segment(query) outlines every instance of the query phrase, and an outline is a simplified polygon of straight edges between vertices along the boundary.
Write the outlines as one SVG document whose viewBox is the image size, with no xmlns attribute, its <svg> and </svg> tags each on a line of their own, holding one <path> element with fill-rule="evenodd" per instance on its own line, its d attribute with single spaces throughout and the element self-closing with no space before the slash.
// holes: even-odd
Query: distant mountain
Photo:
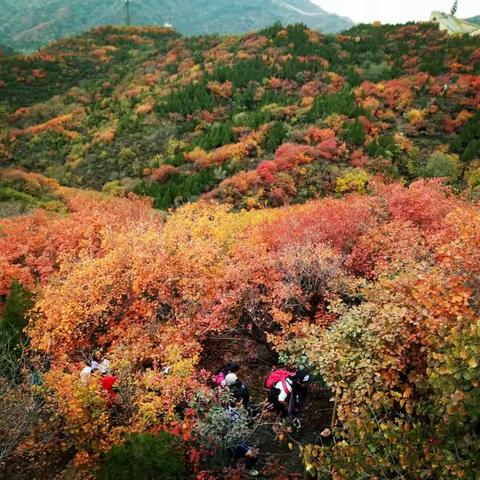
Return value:
<svg viewBox="0 0 480 480">
<path fill-rule="evenodd" d="M 171 24 L 181 33 L 191 35 L 218 33 L 240 33 L 261 28 L 279 21 L 284 24 L 301 23 L 327 33 L 341 31 L 354 25 L 350 19 L 329 13 L 308 0 L 131 0 L 131 23 L 139 25 L 154 24 L 158 25 Z M 77 0 L 70 2 L 63 0 L 0 0 L 0 10 L 4 19 L 0 25 L 0 42 L 11 46 L 18 50 L 32 50 L 40 47 L 52 40 L 81 32 L 100 25 L 125 23 L 125 0 Z"/>
<path fill-rule="evenodd" d="M 0 57 L 3 56 L 10 56 L 15 54 L 16 53 L 11 47 L 0 44 Z"/>
<path fill-rule="evenodd" d="M 477 16 L 466 19 L 468 21 L 472 23 L 479 24 L 480 26 L 480 15 L 477 15 Z"/>
</svg>

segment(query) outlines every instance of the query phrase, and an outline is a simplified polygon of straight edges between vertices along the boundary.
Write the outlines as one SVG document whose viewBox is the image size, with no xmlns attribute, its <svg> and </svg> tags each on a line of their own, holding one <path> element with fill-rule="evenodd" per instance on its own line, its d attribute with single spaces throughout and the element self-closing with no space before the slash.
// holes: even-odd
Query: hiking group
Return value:
<svg viewBox="0 0 480 480">
<path fill-rule="evenodd" d="M 265 410 L 276 412 L 278 420 L 290 419 L 297 429 L 301 426 L 298 416 L 306 407 L 308 395 L 308 387 L 313 379 L 311 374 L 305 369 L 301 369 L 295 372 L 281 368 L 271 370 L 264 383 L 264 387 L 268 390 L 267 398 L 264 403 Z M 228 405 L 231 419 L 239 418 L 238 409 L 244 407 L 249 417 L 254 418 L 260 414 L 260 409 L 250 401 L 249 389 L 238 377 L 240 365 L 234 362 L 223 367 L 218 371 L 214 380 L 217 387 L 223 389 L 228 387 L 231 399 Z M 258 474 L 254 467 L 257 460 L 258 450 L 245 439 L 229 449 L 229 453 L 235 462 L 243 459 L 248 472 L 252 475 Z"/>
<path fill-rule="evenodd" d="M 250 395 L 247 385 L 239 379 L 240 363 L 233 362 L 224 366 L 219 370 L 214 378 L 215 385 L 222 391 L 228 391 L 229 398 L 225 406 L 227 410 L 230 424 L 233 424 L 246 416 L 252 423 L 264 411 L 276 412 L 278 420 L 289 419 L 297 429 L 301 426 L 298 416 L 306 407 L 308 395 L 308 387 L 313 379 L 311 374 L 305 369 L 294 371 L 281 368 L 273 369 L 268 375 L 263 385 L 268 392 L 263 409 L 251 402 Z M 80 380 L 85 383 L 94 378 L 98 378 L 101 386 L 105 393 L 105 399 L 107 406 L 111 408 L 115 406 L 117 394 L 117 380 L 111 369 L 109 360 L 97 357 L 84 367 L 80 373 Z M 240 459 L 244 461 L 248 472 L 255 477 L 258 473 L 254 468 L 259 451 L 244 438 L 234 445 L 229 447 L 227 453 L 236 464 Z M 163 371 L 163 375 L 168 375 L 170 370 L 168 366 Z M 101 374 L 99 378 L 93 376 L 97 372 Z"/>
<path fill-rule="evenodd" d="M 87 383 L 93 374 L 98 371 L 101 375 L 100 379 L 101 387 L 106 393 L 106 402 L 108 407 L 113 407 L 115 403 L 117 394 L 116 377 L 111 372 L 110 362 L 106 359 L 100 361 L 93 360 L 80 371 L 80 378 L 82 382 Z"/>
<path fill-rule="evenodd" d="M 268 392 L 266 404 L 267 408 L 278 413 L 280 418 L 284 418 L 297 419 L 296 415 L 300 413 L 306 406 L 308 395 L 308 386 L 313 380 L 312 376 L 307 370 L 303 369 L 294 372 L 281 368 L 271 370 L 266 379 L 264 385 Z M 215 378 L 215 382 L 218 387 L 229 387 L 234 403 L 242 404 L 248 411 L 256 408 L 251 404 L 248 388 L 237 376 L 241 366 L 237 362 L 233 362 L 221 368 L 217 373 Z"/>
<path fill-rule="evenodd" d="M 306 406 L 308 395 L 308 386 L 312 381 L 312 376 L 305 368 L 294 372 L 281 368 L 271 370 L 266 379 L 264 385 L 268 392 L 267 399 L 265 403 L 266 409 L 276 412 L 280 419 L 290 418 L 296 426 L 300 426 L 297 416 Z M 230 408 L 243 406 L 250 416 L 254 416 L 259 413 L 258 407 L 251 402 L 248 387 L 239 379 L 237 374 L 240 369 L 240 364 L 233 362 L 222 367 L 215 376 L 214 381 L 217 387 L 228 388 L 231 397 Z M 81 370 L 80 375 L 81 382 L 86 383 L 94 373 L 99 372 L 101 385 L 107 394 L 107 404 L 112 407 L 115 402 L 117 393 L 116 378 L 111 371 L 110 363 L 108 359 L 101 360 L 97 359 L 92 361 Z M 163 372 L 166 376 L 170 372 L 168 367 Z"/>
</svg>

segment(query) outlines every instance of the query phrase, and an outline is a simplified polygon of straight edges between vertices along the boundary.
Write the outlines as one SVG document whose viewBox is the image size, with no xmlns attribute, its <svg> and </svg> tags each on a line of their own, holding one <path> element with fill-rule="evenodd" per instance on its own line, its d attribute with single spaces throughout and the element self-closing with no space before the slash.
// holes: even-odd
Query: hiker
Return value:
<svg viewBox="0 0 480 480">
<path fill-rule="evenodd" d="M 101 385 L 103 389 L 107 392 L 107 407 L 113 407 L 115 403 L 117 394 L 117 387 L 115 386 L 116 382 L 116 378 L 110 371 L 110 362 L 105 359 L 99 365 L 98 370 L 102 376 L 101 381 Z"/>
<path fill-rule="evenodd" d="M 248 404 L 248 391 L 244 385 L 237 379 L 235 374 L 231 373 L 226 376 L 225 383 L 231 390 L 233 400 L 226 408 L 228 412 L 230 428 L 240 421 L 246 421 L 248 417 L 242 407 L 246 408 L 245 401 L 245 391 L 247 396 L 247 406 Z M 236 443 L 227 448 L 227 454 L 231 457 L 236 465 L 240 460 L 244 460 L 246 470 L 249 475 L 256 476 L 260 473 L 255 468 L 258 455 L 258 449 L 246 440 L 243 434 Z M 244 389 L 241 388 L 243 385 Z"/>
<path fill-rule="evenodd" d="M 86 365 L 81 371 L 80 374 L 80 379 L 83 383 L 87 383 L 93 373 L 98 370 L 98 366 L 99 366 L 98 362 L 94 361 L 92 361 L 90 365 Z"/>
<path fill-rule="evenodd" d="M 103 375 L 101 381 L 101 385 L 103 389 L 107 392 L 107 406 L 112 408 L 115 403 L 117 394 L 115 385 L 116 381 L 116 377 L 108 373 Z"/>
<path fill-rule="evenodd" d="M 106 359 L 100 362 L 92 360 L 90 364 L 85 366 L 80 373 L 80 378 L 82 382 L 86 383 L 92 374 L 98 371 L 102 374 L 106 373 L 110 368 L 110 361 Z"/>
<path fill-rule="evenodd" d="M 246 471 L 250 476 L 258 476 L 259 472 L 254 468 L 258 460 L 258 449 L 253 446 L 247 442 L 245 440 L 234 447 L 232 447 L 228 450 L 228 454 L 232 457 L 235 463 L 237 463 L 244 458 Z"/>
<path fill-rule="evenodd" d="M 242 406 L 246 409 L 248 409 L 250 401 L 250 397 L 249 392 L 247 387 L 244 383 L 240 381 L 235 373 L 230 373 L 226 375 L 224 382 L 226 387 L 229 387 L 231 395 L 233 398 L 233 404 L 237 405 Z"/>
<path fill-rule="evenodd" d="M 268 398 L 268 402 L 273 409 L 279 413 L 282 418 L 293 418 L 305 408 L 308 395 L 308 386 L 312 380 L 312 376 L 307 370 L 301 369 L 295 373 L 284 369 L 278 369 L 271 372 L 266 380 L 265 385 L 269 390 Z"/>
<path fill-rule="evenodd" d="M 82 383 L 86 383 L 90 377 L 90 376 L 93 372 L 93 368 L 92 367 L 87 365 L 81 370 L 80 375 L 80 381 L 81 379 Z"/>
<path fill-rule="evenodd" d="M 80 379 L 82 383 L 87 383 L 90 379 L 93 374 L 98 371 L 101 375 L 101 386 L 107 393 L 107 406 L 111 407 L 114 405 L 117 393 L 115 385 L 116 381 L 116 377 L 110 373 L 110 362 L 108 359 L 104 359 L 102 362 L 92 361 L 90 365 L 85 366 L 80 373 Z"/>
<path fill-rule="evenodd" d="M 219 386 L 226 387 L 225 378 L 229 373 L 235 374 L 240 370 L 240 366 L 237 362 L 232 362 L 228 364 L 223 366 L 217 373 L 215 377 L 214 381 L 217 386 Z"/>
</svg>

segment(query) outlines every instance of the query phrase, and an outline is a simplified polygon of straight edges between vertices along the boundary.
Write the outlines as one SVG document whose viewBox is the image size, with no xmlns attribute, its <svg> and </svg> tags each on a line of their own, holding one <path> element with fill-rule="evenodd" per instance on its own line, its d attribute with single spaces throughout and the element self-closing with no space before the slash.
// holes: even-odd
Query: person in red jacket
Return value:
<svg viewBox="0 0 480 480">
<path fill-rule="evenodd" d="M 115 389 L 116 377 L 109 373 L 108 373 L 103 376 L 101 380 L 101 384 L 102 388 L 106 391 L 108 396 L 107 401 L 107 406 L 112 408 L 115 403 L 117 393 L 116 393 Z"/>
<path fill-rule="evenodd" d="M 117 396 L 116 389 L 116 377 L 111 373 L 110 368 L 110 362 L 106 359 L 99 364 L 98 369 L 101 374 L 102 374 L 101 383 L 102 388 L 107 392 L 107 406 L 112 408 L 115 403 L 116 397 Z"/>
</svg>

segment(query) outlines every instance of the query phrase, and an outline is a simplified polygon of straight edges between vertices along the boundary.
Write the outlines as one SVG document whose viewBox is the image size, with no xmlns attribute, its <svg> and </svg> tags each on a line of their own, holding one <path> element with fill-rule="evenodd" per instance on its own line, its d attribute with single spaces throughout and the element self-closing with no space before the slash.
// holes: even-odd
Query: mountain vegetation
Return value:
<svg viewBox="0 0 480 480">
<path fill-rule="evenodd" d="M 476 194 L 479 140 L 478 94 L 480 57 L 477 38 L 449 38 L 430 24 L 400 26 L 355 27 L 345 35 L 326 37 L 298 25 L 285 29 L 279 25 L 242 37 L 182 37 L 167 28 L 126 28 L 102 27 L 76 39 L 63 40 L 33 55 L 0 58 L 1 77 L 0 94 L 3 109 L 0 142 L 0 164 L 42 173 L 68 186 L 94 188 L 120 194 L 132 191 L 155 198 L 155 206 L 164 209 L 207 193 L 212 198 L 234 203 L 236 207 L 276 206 L 356 189 L 355 177 L 363 178 L 362 185 L 378 173 L 409 181 L 419 178 L 446 177 L 452 186 Z"/>
<path fill-rule="evenodd" d="M 172 24 L 178 32 L 188 35 L 217 34 L 222 33 L 235 34 L 263 28 L 276 22 L 289 23 L 303 23 L 312 28 L 318 29 L 326 33 L 338 32 L 352 26 L 353 22 L 349 19 L 327 12 L 309 0 L 131 0 L 130 5 L 129 21 L 136 25 L 157 25 Z M 46 45 L 50 41 L 83 32 L 102 25 L 125 24 L 127 17 L 124 0 L 106 0 L 102 2 L 95 0 L 77 0 L 73 2 L 62 0 L 0 0 L 0 11 L 4 13 L 0 27 L 0 42 L 11 46 L 20 51 L 30 51 Z"/>
<path fill-rule="evenodd" d="M 0 44 L 0 57 L 3 56 L 11 55 L 15 54 L 15 51 L 10 47 L 3 45 Z"/>
<path fill-rule="evenodd" d="M 480 24 L 480 15 L 478 15 L 467 19 L 467 21 L 470 21 L 471 23 Z"/>
<path fill-rule="evenodd" d="M 193 478 L 203 480 L 251 478 L 244 464 L 233 461 L 232 449 L 246 441 L 259 447 L 258 478 L 325 480 L 391 479 L 476 480 L 480 466 L 480 325 L 478 317 L 480 293 L 480 37 L 448 36 L 431 23 L 401 25 L 358 25 L 338 35 L 323 35 L 300 24 L 272 26 L 240 36 L 183 36 L 167 27 L 103 27 L 52 44 L 31 55 L 0 56 L 0 475 L 9 479 Z M 252 419 L 242 407 L 232 416 L 228 395 L 211 380 L 219 368 L 232 360 L 242 362 L 241 379 L 249 384 L 255 404 L 265 400 L 264 379 L 274 365 L 309 368 L 315 379 L 300 428 L 266 410 Z M 107 358 L 116 378 L 115 392 L 106 392 L 99 371 L 84 379 L 85 365 Z"/>
</svg>

